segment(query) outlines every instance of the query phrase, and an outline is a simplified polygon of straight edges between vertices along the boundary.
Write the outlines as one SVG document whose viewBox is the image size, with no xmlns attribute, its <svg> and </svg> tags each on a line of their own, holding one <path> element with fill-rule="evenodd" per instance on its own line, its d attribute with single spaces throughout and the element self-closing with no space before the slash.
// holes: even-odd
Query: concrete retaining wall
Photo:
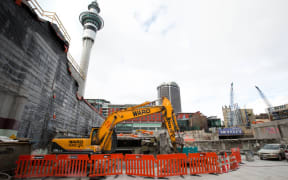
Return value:
<svg viewBox="0 0 288 180">
<path fill-rule="evenodd" d="M 197 146 L 199 151 L 205 151 L 203 152 L 209 151 L 207 152 L 214 151 L 229 151 L 232 149 L 230 148 L 239 147 L 243 153 L 244 150 L 245 151 L 252 150 L 250 151 L 257 152 L 264 144 L 273 143 L 278 143 L 281 141 L 278 139 L 260 139 L 248 138 L 246 139 L 228 139 L 216 141 L 197 141 L 193 142 L 192 146 Z"/>
<path fill-rule="evenodd" d="M 281 139 L 281 142 L 286 143 L 288 143 L 288 119 L 284 120 L 279 120 L 263 123 L 252 125 L 252 127 L 254 131 L 254 137 L 258 139 L 264 138 L 267 139 Z"/>
</svg>

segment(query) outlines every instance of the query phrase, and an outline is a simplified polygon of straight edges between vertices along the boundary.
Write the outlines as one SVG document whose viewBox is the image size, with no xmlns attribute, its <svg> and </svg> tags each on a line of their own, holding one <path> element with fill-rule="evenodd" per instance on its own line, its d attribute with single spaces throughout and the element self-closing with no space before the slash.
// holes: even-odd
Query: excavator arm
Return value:
<svg viewBox="0 0 288 180">
<path fill-rule="evenodd" d="M 101 126 L 98 130 L 97 135 L 97 137 L 95 137 L 96 144 L 100 145 L 100 149 L 103 151 L 111 151 L 112 145 L 112 137 L 113 131 L 116 125 L 121 122 L 127 120 L 134 118 L 150 115 L 156 113 L 162 112 L 163 118 L 174 149 L 176 152 L 176 148 L 177 144 L 183 144 L 183 139 L 181 140 L 177 140 L 176 137 L 176 133 L 179 133 L 178 135 L 180 138 L 179 128 L 177 122 L 172 106 L 169 100 L 165 97 L 163 97 L 162 100 L 162 105 L 160 106 L 150 106 L 148 107 L 146 106 L 155 103 L 155 101 L 151 102 L 146 102 L 142 104 L 124 109 L 116 112 L 108 116 Z"/>
</svg>

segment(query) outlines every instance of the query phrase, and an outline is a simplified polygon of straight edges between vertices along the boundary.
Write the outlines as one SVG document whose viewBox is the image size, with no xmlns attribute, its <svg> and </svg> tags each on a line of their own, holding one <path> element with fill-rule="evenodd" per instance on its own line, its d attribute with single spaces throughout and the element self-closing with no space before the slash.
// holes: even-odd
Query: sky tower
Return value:
<svg viewBox="0 0 288 180">
<path fill-rule="evenodd" d="M 83 83 L 80 83 L 79 90 L 79 92 L 78 92 L 80 96 L 84 96 L 86 79 L 87 77 L 89 62 L 91 51 L 95 38 L 96 34 L 97 31 L 103 28 L 104 22 L 102 18 L 97 14 L 100 13 L 100 9 L 96 0 L 93 0 L 88 6 L 88 11 L 82 12 L 79 17 L 79 19 L 84 28 L 83 35 L 83 46 L 82 53 L 80 61 L 80 67 L 83 73 L 83 77 L 84 79 Z"/>
</svg>

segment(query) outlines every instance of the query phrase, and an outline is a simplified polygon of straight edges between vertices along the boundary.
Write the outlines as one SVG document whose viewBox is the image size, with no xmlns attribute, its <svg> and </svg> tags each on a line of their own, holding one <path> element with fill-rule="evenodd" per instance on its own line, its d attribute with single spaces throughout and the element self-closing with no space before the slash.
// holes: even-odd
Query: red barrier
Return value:
<svg viewBox="0 0 288 180">
<path fill-rule="evenodd" d="M 83 177 L 87 176 L 87 166 L 89 159 L 88 155 L 80 155 L 77 154 L 73 155 L 58 155 L 57 158 L 57 166 L 55 170 L 55 175 L 53 176 L 60 177 Z"/>
<path fill-rule="evenodd" d="M 56 162 L 56 156 L 54 155 L 21 155 L 16 163 L 17 165 L 15 172 L 15 178 L 37 177 L 42 177 L 53 176 L 55 164 Z"/>
<path fill-rule="evenodd" d="M 89 177 L 99 176 L 114 175 L 119 175 L 123 174 L 123 154 L 101 154 L 97 155 L 91 155 L 90 166 L 90 172 Z"/>
<path fill-rule="evenodd" d="M 231 152 L 235 154 L 236 155 L 236 159 L 238 163 L 241 163 L 242 161 L 241 157 L 240 150 L 239 148 L 231 148 Z"/>
<path fill-rule="evenodd" d="M 225 165 L 227 165 L 225 161 L 225 157 L 223 154 L 221 157 L 220 155 L 221 161 L 221 163 L 222 167 L 221 165 L 222 171 L 222 173 L 227 173 L 228 171 L 227 166 Z"/>
<path fill-rule="evenodd" d="M 222 156 L 219 155 L 218 157 L 217 168 L 217 174 L 222 174 L 223 172 L 222 167 L 223 169 L 222 160 Z"/>
<path fill-rule="evenodd" d="M 210 153 L 190 153 L 188 157 L 189 168 L 190 170 L 190 175 L 202 174 L 211 173 L 218 173 L 217 167 L 218 165 L 218 157 L 216 153 L 208 152 Z"/>
<path fill-rule="evenodd" d="M 155 164 L 155 159 L 153 155 L 149 155 L 133 154 L 127 154 L 125 155 L 126 169 L 126 174 L 128 175 L 132 175 L 150 177 L 155 177 L 155 169 L 154 162 Z"/>
<path fill-rule="evenodd" d="M 187 175 L 187 158 L 186 154 L 163 154 L 161 155 L 157 155 L 157 161 L 156 159 L 157 167 L 157 177 L 178 176 L 176 175 Z"/>
<path fill-rule="evenodd" d="M 226 151 L 224 154 L 225 159 L 225 163 L 227 171 L 228 173 L 230 170 L 229 156 L 228 158 Z"/>
<path fill-rule="evenodd" d="M 230 161 L 230 169 L 234 171 L 234 170 L 238 169 L 239 166 L 237 160 L 236 161 L 236 156 L 232 151 L 232 155 L 231 153 L 229 157 Z"/>
</svg>

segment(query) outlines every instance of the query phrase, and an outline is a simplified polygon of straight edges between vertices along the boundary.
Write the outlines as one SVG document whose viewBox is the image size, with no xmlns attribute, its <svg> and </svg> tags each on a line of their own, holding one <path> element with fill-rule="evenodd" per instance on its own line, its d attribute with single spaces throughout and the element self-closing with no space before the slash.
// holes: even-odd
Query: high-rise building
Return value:
<svg viewBox="0 0 288 180">
<path fill-rule="evenodd" d="M 272 113 L 273 120 L 279 120 L 288 119 L 288 104 L 283 104 L 285 105 L 276 106 L 272 107 L 272 110 L 270 110 Z M 267 110 L 269 113 L 268 109 Z"/>
<path fill-rule="evenodd" d="M 88 7 L 88 11 L 82 12 L 79 17 L 79 19 L 84 28 L 82 40 L 83 40 L 83 47 L 81 56 L 80 65 L 81 70 L 83 73 L 83 82 L 80 83 L 79 90 L 79 95 L 84 97 L 86 79 L 87 77 L 89 62 L 91 51 L 95 39 L 96 33 L 97 31 L 103 28 L 104 22 L 102 18 L 97 14 L 100 13 L 100 9 L 96 0 L 94 0 Z"/>
<path fill-rule="evenodd" d="M 181 112 L 181 104 L 180 89 L 178 85 L 174 82 L 170 82 L 168 83 L 163 83 L 157 87 L 158 94 L 158 98 L 167 97 L 170 101 L 173 107 L 175 113 L 177 113 Z"/>
<path fill-rule="evenodd" d="M 233 111 L 238 114 L 237 118 L 239 118 L 239 119 L 236 124 L 230 125 L 232 124 L 228 124 L 231 122 L 230 114 L 231 110 L 230 105 L 229 107 L 225 106 L 223 107 L 222 108 L 223 115 L 224 121 L 224 125 L 225 127 L 246 126 L 251 126 L 252 122 L 255 121 L 255 116 L 253 112 L 253 109 L 237 109 L 237 111 Z"/>
</svg>

